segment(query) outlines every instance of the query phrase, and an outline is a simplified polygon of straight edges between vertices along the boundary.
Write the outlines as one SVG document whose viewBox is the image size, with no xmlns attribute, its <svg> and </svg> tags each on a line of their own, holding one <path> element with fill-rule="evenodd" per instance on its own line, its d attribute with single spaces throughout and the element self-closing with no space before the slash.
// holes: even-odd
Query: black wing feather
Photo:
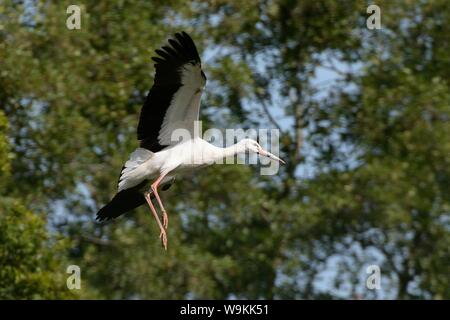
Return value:
<svg viewBox="0 0 450 320">
<path fill-rule="evenodd" d="M 141 191 L 144 186 L 146 185 L 147 181 L 143 181 L 142 183 L 132 188 L 121 191 L 114 196 L 112 200 L 98 211 L 96 216 L 96 220 L 100 221 L 110 220 L 118 217 L 123 214 L 136 208 L 146 203 L 145 197 Z M 161 190 L 164 191 L 168 190 L 174 182 L 174 178 L 172 180 L 162 185 Z M 152 200 L 156 197 L 152 192 L 150 196 Z"/>
<path fill-rule="evenodd" d="M 99 221 L 110 220 L 116 218 L 121 215 L 127 212 L 140 206 L 146 202 L 144 195 L 138 190 L 140 189 L 136 187 L 121 191 L 114 196 L 112 200 L 98 211 L 96 218 Z"/>
</svg>

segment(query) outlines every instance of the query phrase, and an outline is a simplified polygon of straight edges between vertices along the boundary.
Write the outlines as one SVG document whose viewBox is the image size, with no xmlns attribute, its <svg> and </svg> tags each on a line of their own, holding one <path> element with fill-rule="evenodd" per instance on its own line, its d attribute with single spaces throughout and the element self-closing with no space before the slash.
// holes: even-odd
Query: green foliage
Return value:
<svg viewBox="0 0 450 320">
<path fill-rule="evenodd" d="M 55 299 L 72 298 L 76 296 L 71 294 L 65 285 L 65 272 L 66 268 L 64 264 L 67 254 L 68 244 L 66 240 L 55 241 L 48 231 L 46 219 L 27 210 L 19 200 L 4 196 L 0 196 L 0 299 Z M 7 137 L 7 127 L 6 118 L 0 111 L 0 174 L 2 193 L 9 189 L 13 183 L 10 179 L 10 166 L 11 157 L 10 148 Z"/>
<path fill-rule="evenodd" d="M 65 26 L 67 1 L 30 1 L 27 8 L 15 1 L 0 2 L 0 209 L 0 296 L 6 298 L 231 298 L 449 298 L 450 225 L 449 182 L 450 155 L 449 29 L 450 11 L 446 1 L 381 1 L 382 30 L 366 30 L 366 3 L 359 1 L 201 1 L 87 1 L 82 2 L 82 30 L 68 30 Z M 172 33 L 183 29 L 192 34 L 203 54 L 205 71 L 209 81 L 202 114 L 205 126 L 281 128 L 281 157 L 288 161 L 277 176 L 261 177 L 256 168 L 240 166 L 216 166 L 177 180 L 175 185 L 163 195 L 170 217 L 168 253 L 160 249 L 157 226 L 145 206 L 107 225 L 98 225 L 93 220 L 96 211 L 115 193 L 118 173 L 129 152 L 137 146 L 135 134 L 138 112 L 152 83 L 151 53 Z M 69 292 L 65 286 L 65 269 L 69 263 L 81 266 L 83 289 L 78 293 Z M 383 278 L 381 293 L 365 289 L 365 266 L 379 263 Z M 312 81 L 325 70 L 339 78 L 335 81 Z M 55 240 L 57 236 L 70 240 L 66 247 Z"/>
<path fill-rule="evenodd" d="M 10 168 L 10 159 L 11 155 L 6 133 L 7 133 L 7 119 L 4 114 L 4 113 L 0 111 L 0 190 L 2 191 L 3 187 L 7 182 L 9 178 Z"/>
<path fill-rule="evenodd" d="M 66 248 L 61 243 L 54 243 L 49 238 L 45 220 L 26 209 L 16 201 L 8 201 L 3 199 L 0 209 L 0 259 L 0 299 L 60 299 L 73 297 L 65 285 L 65 268 L 64 264 Z"/>
</svg>

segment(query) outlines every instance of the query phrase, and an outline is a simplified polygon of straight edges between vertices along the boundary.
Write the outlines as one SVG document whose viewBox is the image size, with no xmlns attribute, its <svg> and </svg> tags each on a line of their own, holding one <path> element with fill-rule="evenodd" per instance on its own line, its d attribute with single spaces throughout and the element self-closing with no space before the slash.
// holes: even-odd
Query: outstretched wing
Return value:
<svg viewBox="0 0 450 320">
<path fill-rule="evenodd" d="M 150 90 L 141 111 L 137 132 L 141 147 L 145 148 L 153 152 L 157 152 L 167 146 L 176 142 L 171 140 L 172 132 L 177 129 L 188 129 L 192 136 L 194 132 L 194 121 L 198 120 L 201 96 L 206 82 L 206 77 L 201 68 L 201 62 L 195 45 L 188 33 L 182 32 L 175 34 L 174 38 L 168 40 L 168 45 L 156 50 L 158 57 L 154 57 L 156 73 L 153 86 Z"/>
</svg>

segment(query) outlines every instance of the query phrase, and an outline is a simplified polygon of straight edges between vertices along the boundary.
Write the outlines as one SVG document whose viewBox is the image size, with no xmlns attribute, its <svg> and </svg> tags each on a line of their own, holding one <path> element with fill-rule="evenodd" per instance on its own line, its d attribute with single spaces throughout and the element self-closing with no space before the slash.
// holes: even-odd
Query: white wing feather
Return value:
<svg viewBox="0 0 450 320">
<path fill-rule="evenodd" d="M 201 74 L 201 66 L 198 64 L 185 64 L 181 70 L 182 75 L 181 79 L 182 85 L 178 91 L 176 92 L 166 113 L 163 122 L 158 138 L 160 145 L 170 145 L 179 141 L 176 139 L 172 139 L 173 132 L 177 129 L 187 129 L 193 139 L 194 135 L 194 122 L 199 118 L 200 101 L 203 89 L 206 83 Z M 173 137 L 178 139 L 178 136 Z"/>
</svg>

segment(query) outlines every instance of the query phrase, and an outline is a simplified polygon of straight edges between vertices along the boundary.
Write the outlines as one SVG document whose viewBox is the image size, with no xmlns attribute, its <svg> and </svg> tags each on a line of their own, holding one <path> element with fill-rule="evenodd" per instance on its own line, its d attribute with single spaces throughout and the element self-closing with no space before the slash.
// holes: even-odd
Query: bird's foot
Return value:
<svg viewBox="0 0 450 320">
<path fill-rule="evenodd" d="M 163 219 L 163 225 L 166 230 L 168 226 L 168 215 L 166 211 L 164 210 L 162 211 Z"/>
<path fill-rule="evenodd" d="M 167 237 L 166 231 L 163 229 L 161 229 L 160 232 L 160 238 L 163 246 L 166 251 L 167 251 L 168 242 Z"/>
</svg>

